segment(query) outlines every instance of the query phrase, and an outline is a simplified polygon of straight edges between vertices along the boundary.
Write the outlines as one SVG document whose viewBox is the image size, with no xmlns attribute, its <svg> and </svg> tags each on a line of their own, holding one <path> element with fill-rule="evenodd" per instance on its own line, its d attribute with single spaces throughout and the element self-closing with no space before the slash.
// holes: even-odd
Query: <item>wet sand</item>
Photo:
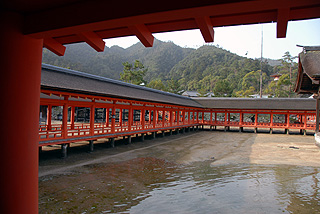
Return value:
<svg viewBox="0 0 320 214">
<path fill-rule="evenodd" d="M 122 141 L 118 141 L 120 145 L 110 149 L 106 143 L 101 143 L 95 144 L 95 150 L 91 153 L 86 152 L 86 145 L 80 146 L 73 145 L 66 159 L 59 159 L 59 150 L 43 153 L 40 158 L 39 177 L 52 174 L 66 173 L 75 168 L 94 163 L 106 163 L 123 161 L 133 159 L 137 157 L 150 156 L 179 164 L 187 164 L 198 161 L 212 161 L 211 165 L 216 165 L 236 163 L 269 164 L 282 164 L 302 166 L 320 166 L 320 149 L 314 144 L 314 136 L 291 135 L 277 134 L 262 134 L 226 132 L 197 131 L 199 132 L 193 132 L 157 138 L 153 140 L 149 139 L 141 143 L 138 138 L 129 145 Z"/>
<path fill-rule="evenodd" d="M 274 134 L 263 134 L 211 131 L 198 131 L 152 139 L 147 137 L 144 143 L 134 138 L 132 144 L 125 145 L 125 141 L 117 141 L 116 148 L 111 148 L 108 144 L 101 141 L 95 144 L 95 150 L 91 153 L 87 152 L 87 145 L 76 147 L 72 146 L 66 159 L 58 158 L 59 150 L 46 151 L 41 154 L 39 168 L 39 213 L 46 213 L 127 213 L 138 213 L 142 211 L 128 211 L 144 201 L 150 197 L 149 193 L 170 182 L 181 183 L 178 173 L 184 172 L 182 177 L 188 175 L 197 176 L 198 170 L 203 170 L 202 176 L 209 176 L 207 166 L 215 170 L 222 181 L 229 178 L 223 176 L 223 172 L 230 172 L 245 173 L 239 165 L 250 166 L 260 166 L 264 170 L 273 170 L 273 168 L 288 169 L 297 170 L 296 167 L 308 167 L 297 169 L 303 172 L 300 176 L 309 176 L 309 171 L 317 169 L 320 165 L 320 150 L 314 143 L 314 136 Z M 316 205 L 309 205 L 304 208 L 308 213 L 312 209 L 320 209 L 316 201 Z M 291 208 L 297 211 L 303 207 L 298 204 Z M 225 213 L 230 207 L 229 203 L 220 213 Z M 216 174 L 214 178 L 205 178 L 204 183 L 216 179 Z M 184 173 L 187 168 L 192 168 L 192 172 Z M 261 199 L 258 204 L 265 206 L 265 202 Z M 243 212 L 250 213 L 250 208 L 246 208 Z M 167 205 L 160 205 L 160 209 L 165 209 Z M 278 207 L 265 208 L 269 211 Z M 191 213 L 187 210 L 179 212 L 184 213 Z M 191 188 L 202 188 L 196 185 Z M 239 192 L 240 198 L 243 193 Z M 304 174 L 304 170 L 308 171 Z"/>
</svg>

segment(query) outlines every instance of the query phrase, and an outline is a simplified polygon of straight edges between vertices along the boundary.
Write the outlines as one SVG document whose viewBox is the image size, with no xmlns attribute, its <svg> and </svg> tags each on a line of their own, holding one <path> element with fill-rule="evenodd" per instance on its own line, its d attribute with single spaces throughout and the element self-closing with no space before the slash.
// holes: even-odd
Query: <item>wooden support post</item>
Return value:
<svg viewBox="0 0 320 214">
<path fill-rule="evenodd" d="M 258 114 L 256 111 L 254 118 L 255 119 L 254 122 L 254 126 L 257 127 L 258 123 Z"/>
<path fill-rule="evenodd" d="M 183 110 L 182 113 L 182 124 L 185 125 L 185 110 Z"/>
<path fill-rule="evenodd" d="M 199 112 L 195 112 L 197 113 L 196 116 L 197 114 L 196 119 L 196 123 L 199 124 Z M 198 125 L 197 128 L 198 130 Z"/>
<path fill-rule="evenodd" d="M 163 110 L 162 113 L 162 127 L 166 126 L 165 125 L 165 112 L 167 111 Z"/>
<path fill-rule="evenodd" d="M 143 131 L 144 130 L 145 118 L 145 116 L 144 105 L 140 111 L 140 123 L 142 127 Z"/>
<path fill-rule="evenodd" d="M 95 108 L 94 104 L 92 106 L 91 104 L 90 111 L 90 135 L 93 136 L 94 136 L 94 126 L 95 120 L 94 122 L 95 116 Z M 94 100 L 92 101 L 94 102 Z"/>
<path fill-rule="evenodd" d="M 48 112 L 47 119 L 47 130 L 52 130 L 52 105 L 48 105 L 48 110 L 47 114 Z"/>
<path fill-rule="evenodd" d="M 152 135 L 153 139 L 157 138 L 156 137 L 156 132 L 153 132 Z"/>
<path fill-rule="evenodd" d="M 109 116 L 110 108 L 106 108 L 106 126 L 109 127 Z"/>
<path fill-rule="evenodd" d="M 65 140 L 67 138 L 68 134 L 68 126 L 67 128 L 68 124 L 68 105 L 66 102 L 63 106 L 63 110 L 62 123 L 62 136 Z M 63 98 L 67 101 L 68 99 L 68 97 Z"/>
<path fill-rule="evenodd" d="M 123 109 L 120 108 L 119 111 L 119 126 L 122 127 L 122 117 Z"/>
<path fill-rule="evenodd" d="M 111 133 L 114 134 L 115 132 L 115 121 L 116 117 L 115 112 L 116 114 L 115 109 L 115 105 L 116 101 L 113 101 L 112 109 L 111 122 Z"/>
<path fill-rule="evenodd" d="M 69 146 L 65 143 L 63 144 L 61 144 L 61 158 L 66 158 L 67 156 L 67 146 Z"/>
<path fill-rule="evenodd" d="M 165 131 L 162 131 L 162 137 L 166 136 L 165 135 Z"/>
<path fill-rule="evenodd" d="M 307 114 L 305 112 L 304 117 L 304 131 L 306 131 L 307 125 Z"/>
<path fill-rule="evenodd" d="M 145 136 L 145 134 L 143 132 L 141 135 L 141 140 L 143 143 Z"/>
<path fill-rule="evenodd" d="M 172 131 L 171 129 L 170 131 L 170 136 L 171 136 L 173 132 Z"/>
<path fill-rule="evenodd" d="M 182 132 L 184 135 L 185 131 L 185 127 L 182 128 Z"/>
<path fill-rule="evenodd" d="M 319 113 L 320 101 L 319 96 L 315 96 L 316 98 L 316 126 L 315 133 L 318 133 L 319 131 Z"/>
<path fill-rule="evenodd" d="M 225 128 L 227 126 L 228 118 L 228 114 L 229 113 L 225 112 L 224 123 Z"/>
<path fill-rule="evenodd" d="M 111 138 L 111 147 L 113 147 L 114 149 L 115 145 L 115 138 L 113 138 L 115 137 Z"/>
<path fill-rule="evenodd" d="M 287 118 L 286 122 L 288 123 L 286 125 L 287 129 L 286 134 L 289 134 L 290 120 L 290 113 L 288 112 L 286 116 Z"/>
<path fill-rule="evenodd" d="M 215 112 L 215 123 L 217 120 L 217 112 Z M 216 131 L 216 127 L 215 125 L 215 129 Z"/>
<path fill-rule="evenodd" d="M 128 143 L 131 144 L 132 142 L 132 138 L 130 134 L 128 137 Z"/>
<path fill-rule="evenodd" d="M 74 129 L 75 119 L 75 106 L 72 106 L 71 109 L 70 121 L 71 123 L 71 129 Z"/>
<path fill-rule="evenodd" d="M 155 113 L 156 117 L 156 124 L 158 124 L 159 120 L 159 111 L 157 109 Z"/>
<path fill-rule="evenodd" d="M 133 117 L 133 113 L 132 104 L 130 104 L 128 116 L 128 131 L 130 132 L 132 128 Z"/>
<path fill-rule="evenodd" d="M 156 121 L 157 123 L 156 119 L 157 115 L 156 117 L 157 113 L 157 112 L 155 108 L 153 110 L 153 128 L 156 128 Z"/>
<path fill-rule="evenodd" d="M 93 140 L 89 140 L 89 152 L 93 152 L 94 148 L 94 141 Z"/>
<path fill-rule="evenodd" d="M 39 155 L 39 117 L 40 95 L 41 69 L 41 65 L 43 46 L 43 40 L 34 38 L 23 34 L 23 30 L 25 17 L 12 10 L 5 10 L 1 1 L 0 24 L 1 28 L 0 39 L 0 53 L 1 57 L 0 61 L 1 69 L 0 88 L 1 92 L 1 129 L 0 139 L 2 152 L 0 158 L 1 173 L 0 184 L 2 202 L 1 204 L 0 213 L 38 213 L 38 189 L 39 175 L 38 171 L 39 165 L 38 159 Z"/>
</svg>

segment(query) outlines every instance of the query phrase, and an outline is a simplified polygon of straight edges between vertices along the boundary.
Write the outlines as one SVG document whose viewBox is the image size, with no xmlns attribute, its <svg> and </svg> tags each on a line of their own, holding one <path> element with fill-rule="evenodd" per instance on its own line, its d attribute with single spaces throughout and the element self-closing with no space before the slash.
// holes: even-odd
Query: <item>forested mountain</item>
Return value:
<svg viewBox="0 0 320 214">
<path fill-rule="evenodd" d="M 86 44 L 85 43 L 68 45 L 64 56 L 60 57 L 45 49 L 43 51 L 43 62 L 49 64 L 81 71 L 115 79 L 120 79 L 120 73 L 123 69 L 122 63 L 127 61 L 131 63 L 135 60 L 141 61 L 148 69 L 145 79 L 149 81 L 154 78 L 159 78 L 164 79 L 168 74 L 172 68 L 174 66 L 180 61 L 185 58 L 188 54 L 194 50 L 189 48 L 182 48 L 171 42 L 162 42 L 155 39 L 153 48 L 145 48 L 141 43 L 137 43 L 126 49 L 124 49 L 118 46 L 106 47 L 103 53 L 97 52 Z"/>
<path fill-rule="evenodd" d="M 128 48 L 124 49 L 118 46 L 106 47 L 104 52 L 98 53 L 86 44 L 78 44 L 68 45 L 65 56 L 59 57 L 44 48 L 43 55 L 43 62 L 45 63 L 81 71 L 115 79 L 119 79 L 124 67 L 122 63 L 127 62 L 131 63 L 138 59 L 148 70 L 145 77 L 148 87 L 175 92 L 182 90 L 189 90 L 198 91 L 201 96 L 208 92 L 212 92 L 217 96 L 230 96 L 243 97 L 258 93 L 259 89 L 260 69 L 260 59 L 251 59 L 239 56 L 223 49 L 212 45 L 206 45 L 197 49 L 185 48 L 178 46 L 171 42 L 163 42 L 155 39 L 153 48 L 145 48 L 140 42 Z M 288 90 L 292 88 L 292 84 L 295 76 L 297 68 L 296 63 L 292 62 L 289 52 L 286 57 L 282 61 L 272 60 L 272 67 L 267 60 L 263 60 L 262 66 L 263 74 L 263 88 L 264 92 L 277 97 L 293 95 Z M 280 82 L 273 82 L 270 75 L 274 73 L 284 74 Z M 285 89 L 287 93 L 279 93 Z M 289 76 L 290 67 L 291 65 L 291 72 Z"/>
</svg>

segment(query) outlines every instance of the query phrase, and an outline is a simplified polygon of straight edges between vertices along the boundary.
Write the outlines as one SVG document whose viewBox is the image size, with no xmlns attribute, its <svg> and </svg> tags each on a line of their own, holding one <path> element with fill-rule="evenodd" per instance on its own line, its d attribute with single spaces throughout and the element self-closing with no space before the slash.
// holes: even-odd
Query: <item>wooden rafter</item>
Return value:
<svg viewBox="0 0 320 214">
<path fill-rule="evenodd" d="M 152 34 L 148 28 L 143 24 L 139 24 L 139 25 L 130 26 L 128 27 L 132 32 L 132 33 L 136 35 L 137 37 L 145 47 L 152 47 L 153 45 L 154 38 Z"/>
<path fill-rule="evenodd" d="M 91 31 L 87 32 L 83 32 L 77 35 L 84 41 L 97 51 L 99 52 L 103 52 L 105 47 L 105 42 L 94 32 Z"/>
<path fill-rule="evenodd" d="M 45 40 L 44 38 L 44 43 L 43 43 L 45 48 L 46 48 L 59 56 L 63 56 L 65 52 L 66 48 L 65 46 L 64 46 L 60 43 L 55 40 L 56 39 L 50 38 L 46 38 Z"/>
<path fill-rule="evenodd" d="M 280 8 L 282 9 L 278 9 L 277 18 L 277 38 L 285 38 L 286 36 L 288 22 L 290 15 L 290 8 Z"/>
<path fill-rule="evenodd" d="M 214 40 L 214 33 L 213 26 L 211 22 L 210 17 L 206 16 L 207 17 L 200 17 L 195 19 L 200 30 L 205 41 L 206 42 L 213 42 Z"/>
</svg>

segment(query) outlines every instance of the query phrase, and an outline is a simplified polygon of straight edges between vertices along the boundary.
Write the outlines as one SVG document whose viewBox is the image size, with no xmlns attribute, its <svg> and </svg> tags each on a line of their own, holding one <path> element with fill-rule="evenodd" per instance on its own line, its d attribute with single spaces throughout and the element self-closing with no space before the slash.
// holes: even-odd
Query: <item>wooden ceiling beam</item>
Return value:
<svg viewBox="0 0 320 214">
<path fill-rule="evenodd" d="M 66 48 L 65 46 L 64 46 L 60 43 L 55 40 L 56 39 L 50 38 L 45 38 L 43 44 L 43 46 L 54 53 L 59 56 L 63 56 L 65 52 Z"/>
<path fill-rule="evenodd" d="M 206 42 L 213 42 L 214 40 L 214 33 L 213 26 L 211 22 L 210 17 L 206 16 L 207 17 L 201 17 L 195 18 L 195 19 L 200 30 L 205 41 Z"/>
<path fill-rule="evenodd" d="M 137 37 L 145 47 L 152 47 L 153 45 L 154 38 L 152 34 L 148 28 L 144 24 L 141 24 L 132 26 L 127 27 L 132 31 L 132 33 L 136 35 Z"/>
<path fill-rule="evenodd" d="M 94 32 L 90 31 L 88 32 L 83 32 L 79 34 L 78 35 L 78 36 L 94 49 L 99 52 L 103 52 L 105 47 L 105 42 Z"/>
<path fill-rule="evenodd" d="M 286 37 L 287 27 L 290 15 L 290 8 L 280 8 L 282 9 L 278 9 L 277 18 L 277 38 L 284 38 Z"/>
</svg>

